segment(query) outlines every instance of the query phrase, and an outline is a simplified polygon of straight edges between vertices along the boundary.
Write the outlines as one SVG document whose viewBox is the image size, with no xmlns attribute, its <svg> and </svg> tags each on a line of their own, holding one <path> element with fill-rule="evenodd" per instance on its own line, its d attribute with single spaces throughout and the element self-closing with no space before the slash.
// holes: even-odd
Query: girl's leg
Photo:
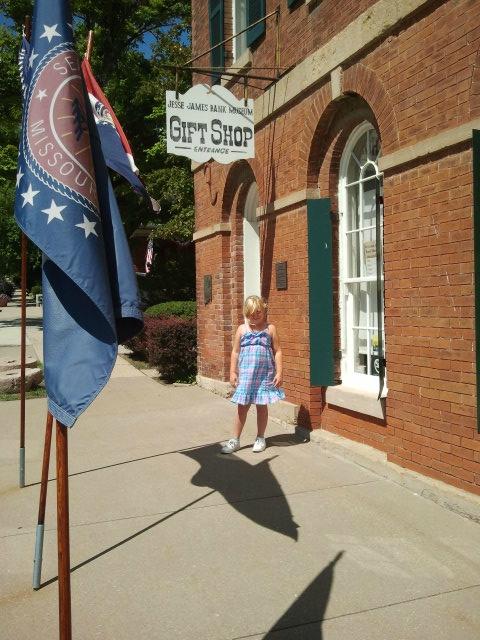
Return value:
<svg viewBox="0 0 480 640">
<path fill-rule="evenodd" d="M 250 405 L 251 404 L 245 405 L 237 404 L 237 415 L 235 420 L 234 429 L 234 438 L 240 438 L 247 416 Z"/>
<path fill-rule="evenodd" d="M 266 430 L 268 419 L 268 405 L 256 405 L 257 415 L 257 435 L 263 438 Z"/>
</svg>

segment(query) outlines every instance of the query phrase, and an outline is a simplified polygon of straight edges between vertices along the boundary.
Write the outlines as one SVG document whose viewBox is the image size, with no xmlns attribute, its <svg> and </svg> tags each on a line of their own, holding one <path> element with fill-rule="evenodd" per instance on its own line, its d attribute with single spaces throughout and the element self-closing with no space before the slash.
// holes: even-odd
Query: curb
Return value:
<svg viewBox="0 0 480 640">
<path fill-rule="evenodd" d="M 356 442 L 324 430 L 315 430 L 308 433 L 311 442 L 319 446 L 326 452 L 338 458 L 352 462 L 387 480 L 394 482 L 415 494 L 434 502 L 440 506 L 472 521 L 480 523 L 480 497 L 449 485 L 440 481 L 423 476 L 388 461 L 385 453 L 367 445 Z"/>
</svg>

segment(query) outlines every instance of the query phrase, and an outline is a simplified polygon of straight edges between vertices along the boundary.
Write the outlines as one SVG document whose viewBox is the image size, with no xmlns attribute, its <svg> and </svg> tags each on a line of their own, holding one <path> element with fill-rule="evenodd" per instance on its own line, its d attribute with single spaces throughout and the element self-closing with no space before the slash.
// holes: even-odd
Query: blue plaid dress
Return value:
<svg viewBox="0 0 480 640">
<path fill-rule="evenodd" d="M 284 391 L 275 387 L 273 381 L 275 374 L 275 365 L 272 347 L 272 340 L 269 331 L 265 329 L 257 332 L 247 331 L 241 338 L 240 345 L 238 385 L 231 399 L 234 403 L 245 405 L 250 404 L 270 404 L 285 398 Z"/>
</svg>

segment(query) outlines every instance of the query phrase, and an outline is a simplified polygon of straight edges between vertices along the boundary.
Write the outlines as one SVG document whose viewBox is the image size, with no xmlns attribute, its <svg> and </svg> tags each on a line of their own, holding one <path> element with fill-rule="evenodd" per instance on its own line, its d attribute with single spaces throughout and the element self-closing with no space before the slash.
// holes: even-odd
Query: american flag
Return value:
<svg viewBox="0 0 480 640">
<path fill-rule="evenodd" d="M 153 262 L 153 240 L 151 239 L 150 238 L 147 247 L 147 249 L 145 263 L 145 273 L 150 273 Z"/>
</svg>

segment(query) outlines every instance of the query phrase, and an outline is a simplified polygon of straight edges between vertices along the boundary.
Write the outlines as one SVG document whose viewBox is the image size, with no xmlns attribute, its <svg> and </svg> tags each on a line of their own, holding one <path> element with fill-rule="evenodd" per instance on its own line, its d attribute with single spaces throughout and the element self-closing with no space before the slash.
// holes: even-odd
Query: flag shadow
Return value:
<svg viewBox="0 0 480 640">
<path fill-rule="evenodd" d="M 163 452 L 142 457 L 129 460 L 126 460 L 99 467 L 93 468 L 71 473 L 67 476 L 70 478 L 77 476 L 104 470 L 120 466 L 152 459 L 184 452 L 189 448 L 184 448 L 180 449 Z M 25 488 L 38 486 L 42 483 L 40 481 L 34 482 L 25 485 Z M 48 479 L 48 483 L 56 481 L 56 476 Z M 190 447 L 194 449 L 198 447 Z"/>
<path fill-rule="evenodd" d="M 180 453 L 194 460 L 200 465 L 200 469 L 192 478 L 191 483 L 197 486 L 208 486 L 212 489 L 195 500 L 168 514 L 120 541 L 110 546 L 71 568 L 71 573 L 79 569 L 131 541 L 169 519 L 193 506 L 208 496 L 218 492 L 238 511 L 254 522 L 296 540 L 298 539 L 298 526 L 294 521 L 286 498 L 279 484 L 270 469 L 269 462 L 277 456 L 264 459 L 255 466 L 243 461 L 235 455 L 226 456 L 220 453 L 220 444 L 214 443 L 197 447 L 170 451 L 80 472 L 70 475 L 78 475 L 111 467 L 171 454 Z M 284 434 L 279 436 L 272 436 L 269 440 L 279 446 L 289 446 L 300 442 L 293 436 Z M 39 590 L 58 581 L 57 575 L 39 585 Z M 266 509 L 264 500 L 275 500 L 271 509 Z"/>
<path fill-rule="evenodd" d="M 152 529 L 165 521 L 189 508 L 215 492 L 213 490 L 209 492 L 178 509 L 170 513 L 115 544 L 103 550 L 91 557 L 71 568 L 71 573 L 83 567 L 132 540 Z M 43 588 L 58 581 L 58 574 L 40 585 L 39 589 Z"/>
<path fill-rule="evenodd" d="M 238 512 L 256 524 L 291 538 L 298 541 L 298 526 L 295 522 L 285 495 L 278 481 L 272 472 L 269 462 L 279 456 L 262 457 L 259 462 L 247 462 L 235 454 L 223 455 L 219 444 L 201 446 L 181 453 L 194 460 L 200 467 L 191 480 L 192 485 L 203 487 L 208 487 L 218 492 Z"/>
<path fill-rule="evenodd" d="M 343 557 L 344 551 L 340 551 L 335 557 L 310 584 L 279 619 L 275 623 L 263 638 L 263 640 L 323 640 L 322 626 L 333 585 L 335 564 Z"/>
</svg>

